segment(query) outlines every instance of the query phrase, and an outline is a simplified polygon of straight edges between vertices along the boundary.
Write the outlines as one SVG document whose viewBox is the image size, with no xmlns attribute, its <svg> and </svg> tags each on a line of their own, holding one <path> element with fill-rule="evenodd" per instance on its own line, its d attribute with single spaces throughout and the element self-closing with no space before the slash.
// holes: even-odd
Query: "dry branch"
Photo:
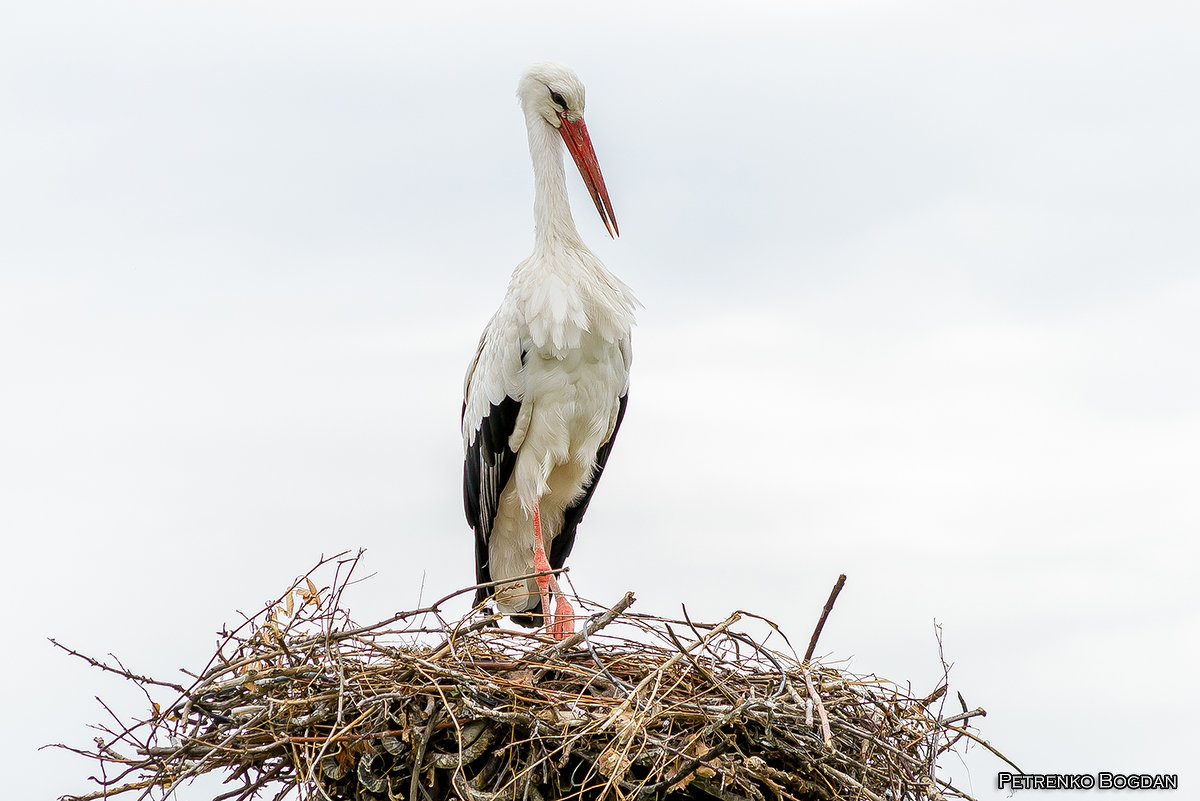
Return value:
<svg viewBox="0 0 1200 801">
<path fill-rule="evenodd" d="M 187 688 L 128 672 L 66 649 L 94 666 L 136 682 L 152 700 L 148 716 L 106 727 L 92 748 L 63 747 L 100 762 L 98 789 L 63 801 L 118 796 L 162 799 L 188 780 L 207 773 L 226 776 L 220 801 L 247 801 L 252 798 L 384 801 L 537 801 L 541 799 L 718 799 L 724 801 L 969 798 L 934 776 L 936 760 L 983 710 L 940 720 L 927 698 L 913 697 L 891 682 L 856 677 L 769 649 L 736 628 L 741 612 L 713 625 L 628 613 L 632 595 L 585 618 L 576 636 L 558 644 L 536 634 L 500 629 L 495 618 L 480 610 L 453 624 L 442 621 L 440 605 L 468 589 L 370 626 L 354 625 L 340 601 L 362 554 L 326 558 L 275 601 L 224 635 L 212 660 Z M 687 625 L 693 636 L 683 640 L 670 625 Z M 334 573 L 324 588 L 313 579 Z"/>
</svg>

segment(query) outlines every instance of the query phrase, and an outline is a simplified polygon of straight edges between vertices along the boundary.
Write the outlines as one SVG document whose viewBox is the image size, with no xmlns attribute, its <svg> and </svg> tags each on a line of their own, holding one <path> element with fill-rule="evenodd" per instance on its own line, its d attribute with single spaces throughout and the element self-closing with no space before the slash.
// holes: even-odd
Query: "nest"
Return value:
<svg viewBox="0 0 1200 801">
<path fill-rule="evenodd" d="M 452 596 L 366 627 L 353 624 L 341 602 L 362 553 L 325 558 L 275 601 L 222 635 L 215 656 L 188 686 L 154 679 L 65 649 L 93 665 L 136 682 L 145 691 L 150 713 L 101 729 L 94 748 L 63 747 L 100 762 L 98 791 L 62 798 L 80 801 L 128 793 L 139 798 L 162 798 L 199 775 L 225 775 L 217 800 L 286 797 L 327 801 L 541 801 L 551 799 L 718 799 L 722 801 L 970 798 L 935 774 L 938 757 L 964 738 L 980 742 L 967 725 L 982 709 L 942 716 L 946 684 L 924 697 L 914 697 L 894 684 L 811 664 L 819 624 L 805 658 L 797 657 L 773 623 L 740 612 L 714 624 L 631 613 L 631 593 L 609 609 L 588 607 L 577 634 L 562 642 L 498 627 L 496 616 L 478 610 L 457 623 L 441 619 L 440 608 Z M 761 643 L 744 630 L 750 623 L 768 633 Z"/>
</svg>

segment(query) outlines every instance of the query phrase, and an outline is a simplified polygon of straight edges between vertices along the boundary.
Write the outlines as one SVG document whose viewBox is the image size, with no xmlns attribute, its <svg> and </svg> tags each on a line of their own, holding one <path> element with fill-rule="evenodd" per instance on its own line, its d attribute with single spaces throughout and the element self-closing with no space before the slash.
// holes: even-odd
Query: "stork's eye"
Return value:
<svg viewBox="0 0 1200 801">
<path fill-rule="evenodd" d="M 550 94 L 551 100 L 565 112 L 567 109 L 567 105 L 565 100 L 561 94 L 551 89 Z"/>
</svg>

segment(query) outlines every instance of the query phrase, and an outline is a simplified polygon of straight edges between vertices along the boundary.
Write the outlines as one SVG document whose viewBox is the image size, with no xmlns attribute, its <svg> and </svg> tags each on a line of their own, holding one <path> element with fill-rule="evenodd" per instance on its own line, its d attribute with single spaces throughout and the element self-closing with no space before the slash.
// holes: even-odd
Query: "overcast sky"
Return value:
<svg viewBox="0 0 1200 801">
<path fill-rule="evenodd" d="M 575 174 L 569 186 L 584 239 L 641 297 L 629 412 L 571 560 L 573 584 L 587 597 L 610 602 L 632 588 L 642 611 L 720 619 L 737 607 L 767 615 L 804 642 L 838 573 L 850 577 L 821 641 L 826 657 L 928 692 L 940 678 L 933 621 L 941 623 L 953 688 L 989 712 L 980 733 L 1029 772 L 1171 771 L 1196 784 L 1200 526 L 1200 102 L 1200 12 L 1193 3 L 1045 2 L 574 3 L 216 2 L 25 2 L 0 14 L 0 529 L 5 533 L 10 624 L 2 672 L 4 792 L 29 798 L 89 790 L 90 763 L 37 745 L 89 742 L 99 694 L 139 713 L 136 693 L 50 648 L 46 636 L 163 678 L 204 664 L 220 624 L 276 595 L 323 554 L 362 547 L 376 577 L 347 596 L 356 620 L 367 622 L 472 582 L 472 540 L 461 511 L 460 395 L 465 367 L 514 267 L 532 247 L 532 181 L 515 84 L 526 64 L 548 58 L 572 64 L 588 86 L 587 120 L 623 234 L 610 242 Z M 983 798 L 993 798 L 997 760 L 974 748 L 942 774 Z"/>
</svg>

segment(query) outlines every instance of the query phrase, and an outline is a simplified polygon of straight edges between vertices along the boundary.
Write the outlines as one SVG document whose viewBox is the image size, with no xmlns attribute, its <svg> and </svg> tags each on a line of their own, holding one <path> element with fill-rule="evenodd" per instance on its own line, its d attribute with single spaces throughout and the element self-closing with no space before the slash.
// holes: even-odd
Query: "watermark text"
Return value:
<svg viewBox="0 0 1200 801">
<path fill-rule="evenodd" d="M 1115 773 L 1103 771 L 1093 774 L 1031 774 L 1003 772 L 997 774 L 997 789 L 1020 790 L 1178 790 L 1178 774 Z"/>
</svg>

